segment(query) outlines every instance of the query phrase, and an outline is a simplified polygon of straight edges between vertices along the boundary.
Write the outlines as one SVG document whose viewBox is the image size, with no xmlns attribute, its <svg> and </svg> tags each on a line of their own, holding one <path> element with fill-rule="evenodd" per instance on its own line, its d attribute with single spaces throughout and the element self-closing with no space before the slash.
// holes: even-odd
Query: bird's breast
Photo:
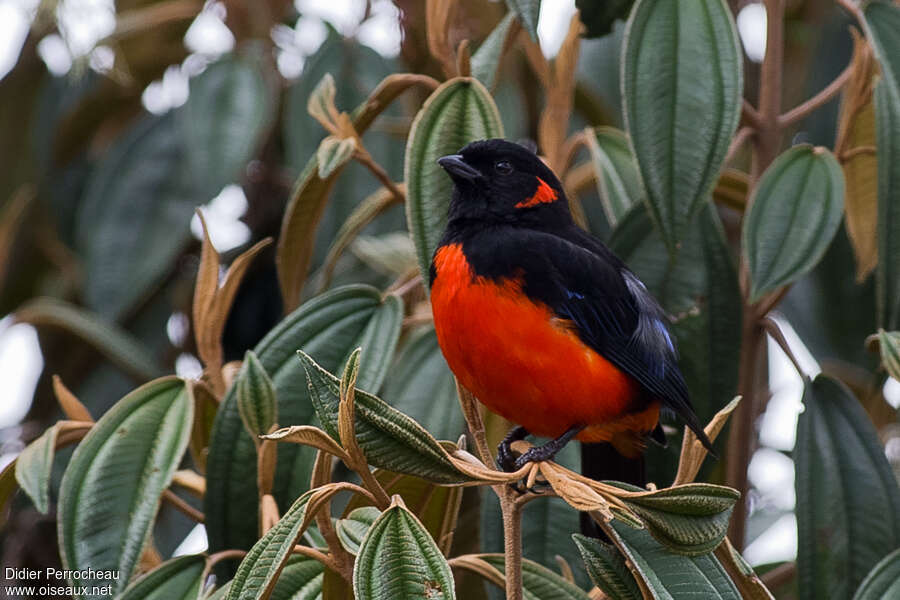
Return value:
<svg viewBox="0 0 900 600">
<path fill-rule="evenodd" d="M 580 340 L 572 322 L 558 317 L 547 305 L 529 298 L 523 290 L 522 273 L 513 273 L 503 278 L 476 277 L 460 243 L 440 247 L 434 258 L 435 276 L 430 293 L 436 332 L 440 347 L 451 369 L 464 385 L 491 410 L 539 435 L 556 437 L 573 425 L 607 425 L 634 411 L 640 389 L 638 383 Z"/>
</svg>

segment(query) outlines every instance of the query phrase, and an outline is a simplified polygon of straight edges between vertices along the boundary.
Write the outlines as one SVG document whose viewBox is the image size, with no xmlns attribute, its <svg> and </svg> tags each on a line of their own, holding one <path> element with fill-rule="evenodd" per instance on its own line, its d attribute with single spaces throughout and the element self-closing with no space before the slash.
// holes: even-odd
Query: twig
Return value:
<svg viewBox="0 0 900 600">
<path fill-rule="evenodd" d="M 317 549 L 301 545 L 295 545 L 293 548 L 293 553 L 302 555 L 316 560 L 336 572 L 340 574 L 341 572 L 336 562 L 331 555 L 325 553 Z"/>
<path fill-rule="evenodd" d="M 779 117 L 778 122 L 779 126 L 783 128 L 791 125 L 801 120 L 831 100 L 838 94 L 849 79 L 853 70 L 852 62 L 827 86 L 814 96 Z"/>
<path fill-rule="evenodd" d="M 456 380 L 456 386 L 459 400 L 464 417 L 475 442 L 476 449 L 480 459 L 486 466 L 490 467 L 493 463 L 493 458 L 488 445 L 483 421 L 474 396 Z"/>
<path fill-rule="evenodd" d="M 742 101 L 742 119 L 754 128 L 760 128 L 762 123 L 761 117 L 758 111 L 752 106 L 748 100 L 744 99 Z"/>
<path fill-rule="evenodd" d="M 795 576 L 797 567 L 796 562 L 791 561 L 784 563 L 760 576 L 763 583 L 768 589 L 773 590 L 791 581 Z"/>
<path fill-rule="evenodd" d="M 757 154 L 753 166 L 753 179 L 756 180 L 777 155 L 781 147 L 782 133 L 778 118 L 781 110 L 783 70 L 784 36 L 784 0 L 764 0 L 767 16 L 767 37 L 766 52 L 760 71 L 759 112 L 760 122 L 756 139 Z"/>
<path fill-rule="evenodd" d="M 868 154 L 876 154 L 877 152 L 876 147 L 871 145 L 865 145 L 853 148 L 842 153 L 838 157 L 841 162 L 846 162 L 859 155 Z"/>
<path fill-rule="evenodd" d="M 199 523 L 203 523 L 205 518 L 203 513 L 193 507 L 170 490 L 166 489 L 163 493 L 163 499 L 170 503 L 175 508 L 193 520 Z"/>
<path fill-rule="evenodd" d="M 744 144 L 756 133 L 755 129 L 749 126 L 744 126 L 739 129 L 732 140 L 726 154 L 725 162 L 729 161 Z"/>
<path fill-rule="evenodd" d="M 405 194 L 390 177 L 383 167 L 376 162 L 365 148 L 361 146 L 354 154 L 354 158 L 369 169 L 382 185 L 389 190 L 398 202 L 405 202 Z"/>
<path fill-rule="evenodd" d="M 504 566 L 506 581 L 506 600 L 522 600 L 523 596 L 522 577 L 522 527 L 521 522 L 522 506 L 516 502 L 514 494 L 518 494 L 508 486 L 497 486 L 493 489 L 499 493 L 504 533 Z"/>
<path fill-rule="evenodd" d="M 806 378 L 807 376 L 799 361 L 790 347 L 783 333 L 777 323 L 771 317 L 767 317 L 762 320 L 762 325 L 765 330 L 776 342 L 782 350 L 788 357 L 792 363 L 795 369 L 801 377 Z"/>
<path fill-rule="evenodd" d="M 775 308 L 787 294 L 791 287 L 789 284 L 783 286 L 776 291 L 762 298 L 756 305 L 756 313 L 759 319 L 767 316 L 769 312 Z"/>
</svg>

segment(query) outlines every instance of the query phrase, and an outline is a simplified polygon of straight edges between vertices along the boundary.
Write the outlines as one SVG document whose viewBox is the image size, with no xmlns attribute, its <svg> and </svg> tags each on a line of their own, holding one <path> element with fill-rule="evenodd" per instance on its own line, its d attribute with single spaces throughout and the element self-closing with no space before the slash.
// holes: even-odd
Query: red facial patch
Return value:
<svg viewBox="0 0 900 600">
<path fill-rule="evenodd" d="M 535 177 L 538 181 L 538 187 L 535 193 L 529 198 L 515 205 L 515 208 L 526 208 L 536 206 L 543 203 L 550 203 L 555 201 L 559 198 L 557 192 L 542 179 L 539 177 Z"/>
</svg>

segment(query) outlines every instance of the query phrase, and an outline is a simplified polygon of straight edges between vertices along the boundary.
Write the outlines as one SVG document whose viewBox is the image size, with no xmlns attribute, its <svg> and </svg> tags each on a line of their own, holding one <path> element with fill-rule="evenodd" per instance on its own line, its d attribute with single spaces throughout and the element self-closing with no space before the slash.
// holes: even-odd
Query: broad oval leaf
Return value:
<svg viewBox="0 0 900 600">
<path fill-rule="evenodd" d="M 866 575 L 885 555 L 900 546 L 900 490 L 871 421 L 858 401 L 843 384 L 820 373 L 812 382 L 808 382 L 804 394 L 804 411 L 799 418 L 795 451 L 797 505 L 805 508 L 797 513 L 798 535 L 798 587 L 801 598 L 850 597 Z"/>
<path fill-rule="evenodd" d="M 434 541 L 417 518 L 404 505 L 395 503 L 381 514 L 371 526 L 359 549 L 353 572 L 353 587 L 356 598 L 369 600 L 422 599 L 439 598 L 449 600 L 456 598 L 453 576 L 449 565 Z"/>
<path fill-rule="evenodd" d="M 193 403 L 189 389 L 180 378 L 164 377 L 144 385 L 127 395 L 103 415 L 76 449 L 62 479 L 58 513 L 58 529 L 60 553 L 64 568 L 78 570 L 88 569 L 117 571 L 119 577 L 113 584 L 114 593 L 122 592 L 136 567 L 145 544 L 149 538 L 163 491 L 167 488 L 187 446 L 193 418 Z M 98 588 L 111 583 L 101 575 L 96 578 L 72 578 L 73 585 Z"/>
<path fill-rule="evenodd" d="M 636 577 L 640 577 L 657 600 L 676 600 L 689 597 L 702 598 L 706 600 L 741 600 L 740 594 L 724 568 L 713 554 L 705 554 L 691 557 L 670 552 L 656 541 L 646 530 L 632 528 L 616 519 L 610 522 L 613 540 L 633 566 Z"/>
<path fill-rule="evenodd" d="M 708 484 L 688 484 L 659 490 L 639 497 L 626 499 L 627 506 L 642 519 L 654 538 L 673 551 L 692 556 L 708 553 L 715 549 L 724 538 L 727 531 L 733 506 L 740 496 L 736 490 L 727 487 Z M 638 488 L 629 488 L 633 491 L 643 491 Z"/>
<path fill-rule="evenodd" d="M 782 153 L 763 174 L 754 193 L 754 197 L 742 230 L 742 248 L 748 263 L 751 279 L 751 301 L 757 301 L 765 294 L 792 282 L 812 269 L 824 255 L 840 224 L 843 211 L 844 179 L 840 165 L 828 149 L 807 145 L 798 145 Z"/>
<path fill-rule="evenodd" d="M 281 572 L 268 600 L 322 600 L 322 588 L 324 576 L 324 566 L 316 560 L 294 554 L 288 561 Z"/>
<path fill-rule="evenodd" d="M 396 300 L 382 300 L 380 291 L 367 286 L 354 285 L 335 289 L 310 300 L 288 316 L 253 349 L 275 386 L 279 420 L 282 425 L 309 425 L 315 417 L 303 369 L 294 352 L 300 347 L 313 355 L 325 368 L 339 370 L 353 348 L 363 345 L 363 351 L 358 386 L 375 392 L 385 376 L 401 321 Z M 204 510 L 211 551 L 233 548 L 249 548 L 257 538 L 256 452 L 252 439 L 245 431 L 237 408 L 236 391 L 234 385 L 220 405 L 214 424 L 207 463 L 207 491 Z M 307 489 L 315 455 L 312 450 L 283 444 L 279 449 L 273 493 L 279 505 L 285 506 Z M 373 320 L 383 324 L 378 335 L 370 334 Z M 371 370 L 369 365 L 384 364 L 383 368 Z M 371 341 L 361 345 L 364 335 Z"/>
<path fill-rule="evenodd" d="M 543 566 L 531 560 L 523 559 L 522 564 L 523 596 L 525 600 L 585 600 L 589 597 L 585 591 L 568 581 L 558 574 Z M 500 573 L 505 573 L 505 557 L 501 554 L 485 554 L 476 556 L 489 564 Z"/>
<path fill-rule="evenodd" d="M 900 8 L 886 0 L 873 0 L 865 5 L 864 12 L 867 34 L 881 67 L 881 80 L 875 88 L 875 110 L 878 183 L 878 261 L 876 272 L 878 324 L 886 329 L 897 329 L 900 325 L 900 207 L 900 171 L 896 167 L 900 158 Z"/>
<path fill-rule="evenodd" d="M 335 531 L 343 547 L 349 552 L 354 555 L 358 554 L 359 548 L 368 531 L 371 526 L 381 513 L 376 507 L 370 506 L 365 506 L 353 510 L 344 518 L 339 519 L 335 525 Z"/>
<path fill-rule="evenodd" d="M 442 156 L 458 152 L 467 143 L 479 139 L 503 137 L 502 125 L 496 105 L 485 87 L 477 79 L 462 77 L 448 80 L 432 93 L 415 118 L 407 142 L 405 164 L 405 179 L 407 186 L 406 206 L 408 226 L 418 254 L 420 271 L 425 282 L 429 282 L 429 270 L 430 262 L 444 229 L 453 185 L 450 179 L 435 161 Z"/>
<path fill-rule="evenodd" d="M 271 379 L 260 362 L 257 356 L 252 350 L 248 350 L 245 354 L 241 369 L 235 382 L 238 411 L 248 433 L 252 436 L 256 436 L 268 433 L 270 429 L 277 421 L 278 416 L 274 385 Z"/>
<path fill-rule="evenodd" d="M 438 439 L 455 440 L 465 431 L 465 423 L 458 402 L 455 379 L 442 355 L 433 327 L 429 326 L 415 333 L 398 355 L 392 370 L 392 377 L 387 380 L 382 396 L 390 405 L 411 417 Z"/>
<path fill-rule="evenodd" d="M 882 600 L 900 597 L 900 549 L 896 549 L 879 562 L 866 577 L 854 595 L 852 600 Z"/>
<path fill-rule="evenodd" d="M 189 223 L 197 202 L 190 184 L 185 166 L 186 152 L 174 116 L 146 117 L 123 135 L 107 152 L 91 176 L 76 216 L 76 249 L 84 260 L 84 298 L 86 306 L 111 320 L 116 319 L 132 308 L 153 286 L 158 285 L 190 238 Z"/>
<path fill-rule="evenodd" d="M 505 16 L 496 26 L 471 57 L 471 74 L 484 84 L 486 88 L 493 89 L 496 81 L 499 64 L 508 41 L 510 30 L 516 30 L 514 24 L 516 15 L 514 11 L 509 11 Z"/>
<path fill-rule="evenodd" d="M 643 596 L 623 557 L 614 546 L 589 537 L 573 533 L 573 538 L 581 554 L 588 574 L 593 582 L 613 600 L 641 600 Z"/>
<path fill-rule="evenodd" d="M 691 217 L 708 198 L 719 172 L 740 116 L 742 87 L 742 56 L 735 26 L 729 8 L 723 0 L 639 0 L 632 10 L 625 33 L 622 62 L 623 105 L 626 127 L 645 187 L 647 205 L 670 253 L 684 237 Z"/>
<path fill-rule="evenodd" d="M 610 127 L 586 128 L 585 135 L 595 173 L 598 191 L 609 225 L 614 227 L 618 221 L 623 218 L 633 204 L 643 201 L 644 193 L 636 162 L 629 146 L 627 135 L 621 131 Z"/>
<path fill-rule="evenodd" d="M 132 582 L 116 600 L 197 600 L 200 596 L 204 581 L 202 576 L 206 565 L 206 557 L 202 555 L 188 555 L 171 559 Z"/>
<path fill-rule="evenodd" d="M 252 57 L 229 54 L 209 66 L 200 74 L 190 79 L 188 99 L 178 111 L 179 125 L 187 151 L 187 160 L 200 200 L 206 200 L 217 194 L 225 185 L 239 181 L 245 166 L 253 156 L 269 123 L 269 115 L 273 114 L 273 100 L 262 76 L 263 62 Z"/>
<path fill-rule="evenodd" d="M 446 452 L 429 433 L 411 418 L 393 408 L 378 398 L 357 388 L 355 396 L 355 431 L 358 444 L 370 465 L 400 473 L 415 475 L 437 483 L 460 483 L 469 479 L 455 468 Z M 306 352 L 298 351 L 300 362 L 305 370 L 312 402 L 323 428 L 334 440 L 339 442 L 338 417 L 340 380 L 320 366 Z"/>
</svg>

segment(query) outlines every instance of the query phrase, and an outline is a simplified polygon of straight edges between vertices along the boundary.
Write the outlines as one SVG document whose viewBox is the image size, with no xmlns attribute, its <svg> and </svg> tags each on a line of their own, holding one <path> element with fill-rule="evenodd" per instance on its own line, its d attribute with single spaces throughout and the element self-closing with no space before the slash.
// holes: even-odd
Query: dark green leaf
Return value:
<svg viewBox="0 0 900 600">
<path fill-rule="evenodd" d="M 234 384 L 236 388 L 236 399 L 238 411 L 248 434 L 255 436 L 268 433 L 270 428 L 278 421 L 278 409 L 276 401 L 274 385 L 257 356 L 252 350 L 248 350 L 245 354 L 241 369 Z"/>
<path fill-rule="evenodd" d="M 416 517 L 403 506 L 395 504 L 382 513 L 371 526 L 359 549 L 353 572 L 353 586 L 356 598 L 371 600 L 423 599 L 436 598 L 452 600 L 456 597 L 453 576 L 449 565 L 434 541 Z"/>
<path fill-rule="evenodd" d="M 615 226 L 618 221 L 623 218 L 633 204 L 644 201 L 644 194 L 637 166 L 628 143 L 628 138 L 624 132 L 610 127 L 602 127 L 594 129 L 590 128 L 585 130 L 589 150 L 594 168 L 600 198 L 610 226 Z"/>
<path fill-rule="evenodd" d="M 707 600 L 721 599 L 726 600 L 740 600 L 740 595 L 719 561 L 711 554 L 707 554 L 691 557 L 670 552 L 656 541 L 647 531 L 630 527 L 617 520 L 613 520 L 611 524 L 613 531 L 614 541 L 634 567 L 636 576 L 641 578 L 652 592 L 655 599 L 662 600 L 674 600 L 691 597 Z"/>
<path fill-rule="evenodd" d="M 900 597 L 900 548 L 885 557 L 871 570 L 853 596 L 853 600 L 882 600 Z"/>
<path fill-rule="evenodd" d="M 289 559 L 278 578 L 269 600 L 322 600 L 322 586 L 324 575 L 324 568 L 322 564 L 315 560 L 301 556 L 295 555 Z"/>
<path fill-rule="evenodd" d="M 522 572 L 524 600 L 587 600 L 588 596 L 586 592 L 549 569 L 535 562 L 525 559 L 522 563 Z M 488 554 L 478 556 L 501 573 L 505 573 L 505 560 L 503 554 Z"/>
<path fill-rule="evenodd" d="M 202 576 L 206 563 L 206 558 L 202 555 L 188 555 L 175 558 L 165 562 L 148 573 L 131 583 L 117 600 L 197 600 L 204 583 Z"/>
<path fill-rule="evenodd" d="M 76 248 L 84 261 L 84 298 L 86 306 L 110 320 L 117 319 L 131 308 L 162 280 L 190 238 L 189 223 L 196 205 L 208 199 L 194 196 L 185 166 L 186 153 L 175 117 L 170 115 L 158 118 L 145 118 L 127 132 L 108 150 L 90 178 L 76 220 Z"/>
<path fill-rule="evenodd" d="M 751 275 L 751 301 L 757 301 L 765 294 L 794 281 L 812 269 L 824 255 L 840 224 L 843 212 L 844 180 L 840 165 L 827 149 L 806 145 L 798 145 L 781 154 L 763 174 L 757 186 L 749 213 L 745 218 L 742 235 L 742 247 Z"/>
<path fill-rule="evenodd" d="M 603 1 L 591 0 L 576 0 L 576 6 L 580 12 L 580 17 L 587 29 L 585 37 L 591 38 L 603 36 L 612 32 L 614 21 L 622 19 L 626 19 L 635 0 L 607 0 Z"/>
<path fill-rule="evenodd" d="M 167 488 L 187 446 L 193 415 L 193 402 L 183 381 L 174 377 L 165 377 L 146 384 L 124 397 L 98 421 L 73 454 L 61 483 L 58 514 L 61 559 L 65 569 L 117 570 L 119 577 L 113 584 L 114 593 L 121 592 L 136 568 L 143 548 L 149 537 L 163 491 Z M 111 583 L 101 575 L 97 577 L 72 578 L 73 585 L 102 586 Z"/>
<path fill-rule="evenodd" d="M 407 141 L 405 171 L 407 190 L 406 210 L 409 229 L 416 247 L 420 270 L 425 281 L 429 281 L 429 267 L 433 253 L 443 232 L 453 185 L 450 179 L 435 161 L 442 156 L 455 153 L 469 142 L 479 139 L 503 137 L 502 123 L 495 104 L 489 93 L 480 82 L 471 78 L 458 78 L 447 81 L 432 93 L 415 118 Z"/>
<path fill-rule="evenodd" d="M 456 440 L 465 430 L 465 423 L 458 403 L 455 380 L 442 355 L 433 327 L 429 326 L 417 332 L 398 355 L 392 370 L 392 376 L 385 385 L 383 397 L 390 405 L 411 417 L 438 439 Z"/>
<path fill-rule="evenodd" d="M 230 54 L 209 66 L 199 75 L 190 80 L 188 100 L 178 112 L 179 127 L 187 153 L 187 161 L 201 202 L 218 193 L 226 184 L 240 182 L 245 167 L 257 149 L 273 112 L 273 102 L 262 76 L 263 65 L 261 60 Z"/>
<path fill-rule="evenodd" d="M 798 579 L 800 598 L 850 597 L 866 575 L 886 554 L 900 546 L 900 491 L 874 427 L 860 404 L 843 384 L 824 375 L 819 375 L 805 387 L 804 412 L 800 415 L 795 449 L 797 506 L 804 508 L 797 512 L 798 534 Z"/>
<path fill-rule="evenodd" d="M 369 464 L 376 467 L 418 476 L 437 483 L 455 483 L 466 481 L 467 477 L 454 467 L 446 452 L 429 433 L 409 417 L 391 407 L 378 398 L 358 389 L 355 395 L 355 429 L 357 441 Z M 338 406 L 340 380 L 319 365 L 306 353 L 298 351 L 300 361 L 306 373 L 311 399 L 323 428 L 334 440 L 340 441 L 338 430 Z"/>
<path fill-rule="evenodd" d="M 386 313 L 396 316 L 397 308 L 394 300 L 382 301 L 380 291 L 366 286 L 349 286 L 336 289 L 310 300 L 283 320 L 254 349 L 263 367 L 273 380 L 278 404 L 278 418 L 282 426 L 312 424 L 315 415 L 302 366 L 296 359 L 295 352 L 299 347 L 314 355 L 323 366 L 338 371 L 352 350 L 358 347 L 373 319 L 382 320 Z M 254 444 L 242 425 L 236 402 L 236 391 L 233 386 L 220 405 L 213 428 L 207 465 L 207 491 L 204 510 L 211 551 L 233 548 L 249 548 L 257 538 L 256 454 Z M 307 489 L 315 455 L 313 450 L 292 445 L 283 445 L 278 448 L 278 459 L 273 493 L 279 505 L 285 506 Z M 363 363 L 358 387 L 375 390 L 386 373 L 369 370 L 368 365 L 387 364 L 394 349 L 395 334 L 388 335 L 370 336 L 372 342 L 363 345 Z"/>
<path fill-rule="evenodd" d="M 614 546 L 599 541 L 599 540 L 574 533 L 573 538 L 579 550 L 591 580 L 613 600 L 641 600 L 643 596 L 623 557 Z"/>
<path fill-rule="evenodd" d="M 58 425 L 54 425 L 46 430 L 41 436 L 29 444 L 19 455 L 15 463 L 15 478 L 21 488 L 30 498 L 39 512 L 46 514 L 49 509 L 49 485 L 55 451 Z"/>
<path fill-rule="evenodd" d="M 525 29 L 534 41 L 538 42 L 538 36 L 537 29 L 540 12 L 541 0 L 506 0 L 506 4 L 510 11 L 515 13 Z"/>
<path fill-rule="evenodd" d="M 354 555 L 358 553 L 360 545 L 365 536 L 372 524 L 382 512 L 373 506 L 365 506 L 352 510 L 346 518 L 339 519 L 335 525 L 335 530 L 342 545 L 347 551 Z"/>
<path fill-rule="evenodd" d="M 509 11 L 488 36 L 471 57 L 471 72 L 473 76 L 483 83 L 486 88 L 493 89 L 496 80 L 499 64 L 508 41 L 510 30 L 515 20 L 515 11 Z"/>
<path fill-rule="evenodd" d="M 647 193 L 647 205 L 670 253 L 683 240 L 692 217 L 709 198 L 740 116 L 742 87 L 742 56 L 735 27 L 729 8 L 723 0 L 639 0 L 634 7 L 626 29 L 622 62 L 623 97 L 626 126 Z"/>
</svg>

